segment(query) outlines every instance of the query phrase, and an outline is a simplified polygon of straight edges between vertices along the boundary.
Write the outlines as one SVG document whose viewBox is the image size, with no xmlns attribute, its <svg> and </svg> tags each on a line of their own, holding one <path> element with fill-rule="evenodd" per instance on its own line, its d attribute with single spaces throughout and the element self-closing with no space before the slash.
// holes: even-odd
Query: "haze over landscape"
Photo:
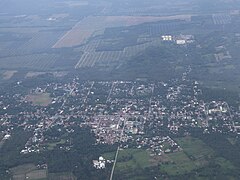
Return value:
<svg viewBox="0 0 240 180">
<path fill-rule="evenodd" d="M 240 173 L 240 70 L 240 0 L 124 0 L 0 0 L 0 180 L 7 180 L 89 180 L 126 180 L 177 179 L 240 179 Z"/>
</svg>

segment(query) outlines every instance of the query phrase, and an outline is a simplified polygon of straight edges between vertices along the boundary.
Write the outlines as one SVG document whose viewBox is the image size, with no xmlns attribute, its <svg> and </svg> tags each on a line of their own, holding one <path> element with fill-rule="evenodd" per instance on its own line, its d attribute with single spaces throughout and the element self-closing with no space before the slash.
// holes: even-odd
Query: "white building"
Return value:
<svg viewBox="0 0 240 180">
<path fill-rule="evenodd" d="M 101 156 L 100 155 L 99 160 L 93 160 L 93 164 L 96 169 L 105 169 L 106 165 L 106 160 Z"/>
<path fill-rule="evenodd" d="M 162 35 L 162 40 L 165 41 L 172 41 L 172 36 L 168 35 L 164 35 L 163 37 Z"/>
<path fill-rule="evenodd" d="M 176 40 L 176 44 L 181 45 L 182 45 L 186 44 L 186 40 Z"/>
</svg>

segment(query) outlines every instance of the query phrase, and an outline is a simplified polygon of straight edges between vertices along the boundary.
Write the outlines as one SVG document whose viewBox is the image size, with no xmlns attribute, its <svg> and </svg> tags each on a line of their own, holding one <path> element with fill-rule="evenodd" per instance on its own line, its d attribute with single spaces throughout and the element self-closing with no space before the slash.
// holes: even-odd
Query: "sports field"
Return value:
<svg viewBox="0 0 240 180">
<path fill-rule="evenodd" d="M 49 93 L 41 93 L 37 94 L 31 94 L 26 97 L 26 100 L 32 102 L 34 106 L 35 105 L 42 106 L 46 106 L 50 104 L 52 100 Z"/>
</svg>

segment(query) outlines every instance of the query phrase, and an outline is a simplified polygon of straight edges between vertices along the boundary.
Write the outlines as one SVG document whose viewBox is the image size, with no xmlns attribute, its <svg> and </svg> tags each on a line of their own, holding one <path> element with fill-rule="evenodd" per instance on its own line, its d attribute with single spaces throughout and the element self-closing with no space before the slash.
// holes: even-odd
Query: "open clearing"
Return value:
<svg viewBox="0 0 240 180">
<path fill-rule="evenodd" d="M 82 48 L 78 48 L 84 51 L 83 55 L 75 66 L 76 70 L 77 68 L 88 67 L 92 67 L 98 65 L 105 65 L 105 66 L 120 62 L 121 61 L 125 59 L 129 59 L 131 57 L 136 55 L 141 52 L 145 50 L 150 46 L 158 46 L 161 42 L 161 38 L 155 38 L 155 39 L 149 42 L 144 43 L 137 45 L 127 47 L 122 50 L 118 51 L 96 51 L 95 42 L 88 43 L 87 49 L 83 46 Z"/>
<path fill-rule="evenodd" d="M 37 169 L 37 167 L 33 164 L 24 164 L 10 169 L 11 175 L 12 173 L 13 180 L 23 180 L 27 179 L 36 180 L 40 180 L 47 179 L 47 170 L 45 169 Z"/>
<path fill-rule="evenodd" d="M 40 75 L 46 74 L 46 72 L 36 72 L 30 71 L 32 72 L 28 72 L 25 77 L 26 78 L 31 78 L 36 77 Z"/>
<path fill-rule="evenodd" d="M 215 152 L 204 143 L 200 140 L 196 138 L 189 137 L 185 137 L 183 138 L 177 138 L 175 139 L 178 143 L 183 149 L 182 151 L 169 154 L 167 154 L 168 159 L 169 159 L 167 163 L 163 162 L 160 167 L 160 171 L 166 172 L 167 174 L 172 175 L 185 174 L 190 172 L 195 169 L 197 169 L 203 167 L 209 163 L 210 162 L 208 162 L 210 158 L 213 158 Z"/>
<path fill-rule="evenodd" d="M 31 94 L 26 97 L 26 100 L 31 102 L 34 104 L 32 105 L 46 106 L 50 104 L 52 100 L 49 93 L 40 93 L 38 94 Z"/>
<path fill-rule="evenodd" d="M 17 71 L 5 71 L 3 74 L 3 78 L 4 80 L 8 80 L 12 78 L 13 76 Z"/>
<path fill-rule="evenodd" d="M 48 180 L 77 180 L 77 178 L 71 173 L 52 173 L 48 174 Z"/>
<path fill-rule="evenodd" d="M 139 168 L 144 168 L 148 166 L 149 166 L 149 159 L 150 157 L 147 151 L 146 150 L 134 149 L 123 149 L 125 150 L 120 150 L 119 153 L 116 166 L 116 170 L 123 171 L 125 171 L 129 169 L 130 168 L 134 169 Z"/>
<path fill-rule="evenodd" d="M 149 162 L 150 157 L 149 153 L 145 150 L 141 149 L 120 149 L 119 152 L 115 169 L 113 176 L 113 180 L 115 176 L 116 177 L 117 177 L 121 174 L 125 174 L 124 175 L 126 179 L 131 179 L 133 176 L 135 179 L 143 179 L 145 178 L 144 175 L 141 175 L 141 178 L 139 177 L 134 177 L 137 175 L 134 173 L 139 172 L 143 173 L 142 172 L 143 169 L 150 166 L 150 160 Z M 113 159 L 113 154 L 116 155 L 113 153 L 108 153 L 103 156 L 109 159 Z"/>
<path fill-rule="evenodd" d="M 170 175 L 174 175 L 183 174 L 187 173 L 193 170 L 194 169 L 196 169 L 196 167 L 193 161 L 190 160 L 185 153 L 181 151 L 182 152 L 177 152 L 169 154 L 168 153 L 169 162 L 161 164 L 160 169 L 160 171 L 165 172 Z"/>
<path fill-rule="evenodd" d="M 63 139 L 59 140 L 61 141 L 51 143 L 47 143 L 46 145 L 48 150 L 52 150 L 58 145 L 64 144 L 66 141 Z"/>
<path fill-rule="evenodd" d="M 109 160 L 114 160 L 116 152 L 115 151 L 113 152 L 104 153 L 102 156 L 106 159 Z"/>
<path fill-rule="evenodd" d="M 37 179 L 35 180 L 40 179 L 38 180 L 42 179 L 40 180 L 48 178 L 47 177 L 47 171 L 44 169 L 40 169 L 42 170 L 35 170 L 30 172 L 26 174 L 26 178 L 29 179 L 34 180 Z"/>
<path fill-rule="evenodd" d="M 39 169 L 33 164 L 23 164 L 25 165 L 20 165 L 16 167 L 10 169 L 10 172 L 13 180 L 27 180 L 25 179 L 34 180 L 77 180 L 77 179 L 73 174 L 69 172 L 59 173 L 47 173 L 47 169 Z"/>
<path fill-rule="evenodd" d="M 177 138 L 175 139 L 178 143 L 183 149 L 182 151 L 169 154 L 166 154 L 168 158 L 168 162 L 162 162 L 161 166 L 160 167 L 160 171 L 166 172 L 166 173 L 170 175 L 174 175 L 185 174 L 190 172 L 195 169 L 197 169 L 203 167 L 209 163 L 209 159 L 213 158 L 214 156 L 214 151 L 199 139 L 191 137 L 186 137 L 182 138 Z"/>
<path fill-rule="evenodd" d="M 176 138 L 176 140 L 183 149 L 184 153 L 188 155 L 188 157 L 189 157 L 194 160 L 199 160 L 203 159 L 207 157 L 209 158 L 214 155 L 214 151 L 203 142 L 199 139 L 190 137 L 187 137 L 183 138 Z"/>
<path fill-rule="evenodd" d="M 79 22 L 69 31 L 58 40 L 52 48 L 72 47 L 76 46 L 81 45 L 87 41 L 91 36 L 96 35 L 102 34 L 104 32 L 105 28 L 115 27 L 126 26 L 131 26 L 149 22 L 155 22 L 163 20 L 184 20 L 189 21 L 191 17 L 191 15 L 178 15 L 174 16 L 163 16 L 159 17 L 155 16 L 90 16 L 85 18 Z"/>
<path fill-rule="evenodd" d="M 116 167 L 114 174 L 114 176 L 124 173 L 128 177 L 135 177 L 135 173 L 143 171 L 146 167 L 153 167 L 159 165 L 159 171 L 162 173 L 166 173 L 171 176 L 181 175 L 189 173 L 194 170 L 208 166 L 210 161 L 214 161 L 222 167 L 225 167 L 229 169 L 234 169 L 234 166 L 228 161 L 223 158 L 215 157 L 214 151 L 209 147 L 205 143 L 199 139 L 191 137 L 184 137 L 182 138 L 177 138 L 175 139 L 182 148 L 184 150 L 180 151 L 171 153 L 167 153 L 160 156 L 155 156 L 151 157 L 147 150 L 139 149 L 124 149 L 119 151 L 119 155 L 117 160 Z M 107 153 L 103 155 L 107 159 L 114 159 L 115 152 L 110 152 L 112 153 Z"/>
<path fill-rule="evenodd" d="M 51 71 L 47 72 L 36 72 L 32 71 L 28 72 L 25 76 L 25 78 L 32 78 L 42 75 L 49 73 L 47 74 L 51 74 L 55 77 L 62 77 L 67 75 L 69 73 L 66 71 L 61 71 L 49 72 Z"/>
</svg>

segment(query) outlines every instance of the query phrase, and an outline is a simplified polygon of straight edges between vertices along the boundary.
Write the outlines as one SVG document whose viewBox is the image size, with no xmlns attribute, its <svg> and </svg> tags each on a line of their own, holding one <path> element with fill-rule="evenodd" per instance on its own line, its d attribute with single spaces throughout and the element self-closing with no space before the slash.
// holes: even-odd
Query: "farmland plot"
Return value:
<svg viewBox="0 0 240 180">
<path fill-rule="evenodd" d="M 108 66 L 115 65 L 120 63 L 124 60 L 126 60 L 138 54 L 143 51 L 150 46 L 158 46 L 161 42 L 161 37 L 157 38 L 150 38 L 146 43 L 138 44 L 140 45 L 131 46 L 124 48 L 123 51 L 95 51 L 93 47 L 89 49 L 89 45 L 86 45 L 86 47 L 81 49 L 85 49 L 85 51 L 84 53 L 78 62 L 75 66 L 76 69 L 86 67 L 100 66 L 104 65 L 103 66 L 107 65 Z"/>
<path fill-rule="evenodd" d="M 53 44 L 54 44 L 58 37 L 59 37 L 64 33 L 62 32 L 39 32 L 41 33 L 36 33 L 32 38 L 21 47 L 21 50 L 24 50 L 30 52 L 38 50 L 45 49 L 45 50 L 51 48 Z"/>
<path fill-rule="evenodd" d="M 36 32 L 32 32 L 31 28 L 29 32 L 22 33 L 16 32 L 0 32 L 0 37 L 1 37 L 0 41 L 0 57 L 20 56 L 28 54 L 38 53 L 40 52 L 49 50 L 58 38 L 58 37 L 62 35 L 64 33 L 61 31 L 56 31 L 58 32 L 52 31 L 40 31 L 40 29 L 36 30 Z M 3 39 L 1 36 L 5 37 Z"/>
<path fill-rule="evenodd" d="M 182 20 L 186 20 L 190 21 L 191 15 L 178 15 L 176 16 L 165 16 L 161 17 L 149 16 L 90 16 L 85 18 L 79 22 L 69 31 L 57 41 L 53 47 L 53 48 L 70 47 L 78 46 L 83 44 L 87 42 L 87 40 L 94 35 L 104 32 L 105 29 L 111 27 L 131 26 L 140 24 L 148 22 L 155 22 L 163 20 L 176 20 L 174 19 Z"/>
<path fill-rule="evenodd" d="M 132 17 L 130 18 L 127 16 L 112 17 L 108 16 L 101 20 L 104 20 L 110 22 L 114 20 L 118 20 L 119 24 L 123 24 L 123 26 L 114 28 L 108 28 L 105 32 L 103 36 L 98 37 L 91 39 L 88 43 L 76 48 L 84 53 L 75 66 L 76 69 L 80 68 L 101 67 L 116 67 L 132 57 L 137 55 L 151 46 L 159 46 L 162 42 L 162 35 L 169 35 L 170 31 L 173 34 L 180 29 L 184 29 L 186 24 L 185 21 L 177 20 L 171 21 L 155 22 L 146 24 L 142 24 L 136 27 L 135 26 L 131 26 L 131 28 L 123 27 L 128 25 L 132 25 L 144 22 L 150 22 L 154 20 L 162 19 L 164 17 Z M 135 31 L 135 29 L 139 29 L 140 27 L 141 31 Z M 169 17 L 165 19 L 173 18 L 174 17 Z"/>
<path fill-rule="evenodd" d="M 124 58 L 123 53 L 122 51 L 105 51 L 101 52 L 94 52 L 90 53 L 88 52 L 84 53 L 84 54 L 79 61 L 75 67 L 76 68 L 88 67 L 92 67 L 96 65 L 96 63 L 101 64 L 109 65 L 110 64 L 113 62 L 117 62 L 122 58 Z"/>
<path fill-rule="evenodd" d="M 217 25 L 230 24 L 231 22 L 231 16 L 228 14 L 213 14 L 212 17 L 214 24 Z"/>
<path fill-rule="evenodd" d="M 0 58 L 0 65 L 1 69 L 16 69 L 21 68 L 38 69 L 45 70 L 52 66 L 54 64 L 58 57 L 58 55 L 52 54 L 33 54 L 31 55 L 17 56 L 2 58 Z"/>
</svg>

